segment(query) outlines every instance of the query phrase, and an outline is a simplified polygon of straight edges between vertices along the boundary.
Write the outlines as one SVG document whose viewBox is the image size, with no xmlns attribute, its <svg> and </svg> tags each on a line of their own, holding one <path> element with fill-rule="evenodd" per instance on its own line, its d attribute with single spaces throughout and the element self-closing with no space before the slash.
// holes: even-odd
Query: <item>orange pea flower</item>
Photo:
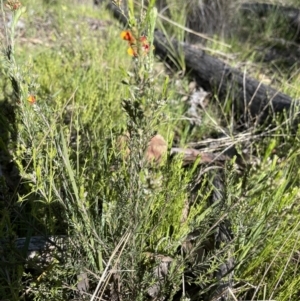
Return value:
<svg viewBox="0 0 300 301">
<path fill-rule="evenodd" d="M 33 95 L 29 95 L 27 99 L 30 104 L 32 105 L 36 103 L 36 97 Z"/>
<path fill-rule="evenodd" d="M 129 47 L 127 51 L 127 53 L 131 56 L 137 57 L 138 55 L 138 53 L 139 45 L 142 52 L 142 54 L 146 54 L 149 52 L 150 48 L 150 46 L 146 36 L 142 36 L 136 41 L 135 37 L 133 36 L 132 32 L 128 31 L 122 31 L 121 34 L 121 38 L 124 40 L 128 41 Z"/>
<path fill-rule="evenodd" d="M 129 31 L 122 31 L 121 34 L 121 38 L 124 40 L 128 41 L 130 44 L 135 43 L 135 39 L 131 32 Z"/>
<path fill-rule="evenodd" d="M 133 45 L 127 49 L 127 51 L 128 55 L 136 57 L 138 56 L 137 49 L 137 47 Z"/>
</svg>

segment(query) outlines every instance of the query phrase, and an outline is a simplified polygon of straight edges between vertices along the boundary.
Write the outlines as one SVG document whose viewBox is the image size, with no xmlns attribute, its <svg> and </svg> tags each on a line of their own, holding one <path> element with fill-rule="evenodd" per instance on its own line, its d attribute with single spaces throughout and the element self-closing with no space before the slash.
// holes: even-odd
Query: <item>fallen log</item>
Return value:
<svg viewBox="0 0 300 301">
<path fill-rule="evenodd" d="M 159 30 L 156 29 L 154 39 L 155 53 L 163 60 L 173 57 L 173 59 L 183 54 L 187 71 L 191 72 L 196 79 L 199 85 L 207 91 L 214 91 L 221 102 L 227 99 L 232 99 L 234 106 L 234 111 L 239 117 L 242 116 L 245 121 L 256 118 L 260 124 L 269 121 L 278 113 L 287 112 L 292 119 L 296 112 L 295 108 L 299 101 L 294 101 L 291 97 L 277 90 L 254 79 L 237 69 L 230 66 L 219 59 L 208 54 L 203 50 L 183 42 L 179 42 L 174 39 L 170 40 L 165 37 Z M 127 18 L 120 12 L 116 6 L 109 4 L 108 7 L 116 18 L 125 26 L 127 25 Z M 172 53 L 169 52 L 172 48 Z"/>
<path fill-rule="evenodd" d="M 290 112 L 292 117 L 294 112 L 293 108 L 295 104 L 291 97 L 246 75 L 240 71 L 230 66 L 219 59 L 208 54 L 204 51 L 196 47 L 185 43 L 181 43 L 175 40 L 171 40 L 171 45 L 166 37 L 160 31 L 155 31 L 155 43 L 156 53 L 162 58 L 166 58 L 171 55 L 167 49 L 173 48 L 177 54 L 184 53 L 186 67 L 188 71 L 192 71 L 198 82 L 201 87 L 208 91 L 214 91 L 221 101 L 228 97 L 234 101 L 235 107 L 235 112 L 250 117 L 258 117 L 260 122 L 264 122 L 267 117 L 273 117 L 274 113 Z"/>
</svg>

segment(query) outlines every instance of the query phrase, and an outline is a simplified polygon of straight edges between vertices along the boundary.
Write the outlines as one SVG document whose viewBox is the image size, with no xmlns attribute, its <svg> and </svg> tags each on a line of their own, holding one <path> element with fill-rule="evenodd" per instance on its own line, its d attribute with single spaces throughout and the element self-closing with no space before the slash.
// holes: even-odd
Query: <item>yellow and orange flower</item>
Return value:
<svg viewBox="0 0 300 301">
<path fill-rule="evenodd" d="M 133 32 L 126 30 L 128 31 L 123 31 L 121 34 L 121 38 L 124 40 L 128 41 L 129 47 L 127 51 L 127 53 L 131 56 L 137 57 L 138 55 L 139 49 L 141 50 L 143 55 L 149 54 L 148 53 L 150 49 L 150 46 L 146 36 L 142 36 L 137 40 L 132 33 Z"/>
<path fill-rule="evenodd" d="M 32 105 L 36 103 L 36 97 L 33 95 L 29 95 L 27 99 L 30 104 Z"/>
<path fill-rule="evenodd" d="M 132 56 L 137 57 L 138 55 L 137 47 L 133 45 L 131 45 L 127 50 L 128 55 Z"/>
<path fill-rule="evenodd" d="M 128 41 L 131 45 L 131 43 L 135 43 L 135 39 L 131 32 L 129 31 L 122 31 L 121 33 L 121 37 L 122 39 Z"/>
</svg>

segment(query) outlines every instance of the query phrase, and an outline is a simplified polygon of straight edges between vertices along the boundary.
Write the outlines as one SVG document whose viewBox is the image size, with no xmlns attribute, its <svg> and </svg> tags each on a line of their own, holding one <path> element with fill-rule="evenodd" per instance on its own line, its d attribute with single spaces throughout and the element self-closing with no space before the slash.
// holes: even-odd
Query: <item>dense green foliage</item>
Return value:
<svg viewBox="0 0 300 301">
<path fill-rule="evenodd" d="M 7 32 L 1 36 L 0 79 L 0 209 L 0 300 L 72 300 L 80 297 L 76 287 L 80 274 L 87 273 L 90 285 L 82 299 L 106 300 L 113 283 L 118 285 L 117 290 L 124 300 L 145 300 L 157 281 L 153 272 L 159 263 L 159 257 L 171 258 L 169 271 L 159 293 L 170 300 L 179 292 L 183 292 L 182 298 L 201 300 L 202 292 L 198 290 L 195 296 L 184 296 L 183 282 L 190 283 L 206 289 L 216 281 L 211 275 L 229 255 L 234 257 L 236 266 L 232 281 L 235 285 L 228 298 L 271 300 L 298 300 L 300 292 L 299 255 L 300 246 L 299 193 L 299 137 L 295 128 L 291 129 L 287 120 L 275 120 L 276 127 L 262 130 L 267 134 L 261 140 L 253 127 L 247 133 L 237 134 L 232 130 L 232 112 L 230 99 L 222 102 L 212 98 L 201 114 L 201 124 L 191 127 L 189 119 L 185 117 L 190 78 L 186 77 L 183 58 L 177 58 L 176 64 L 179 69 L 175 71 L 148 56 L 136 61 L 126 54 L 126 43 L 120 39 L 120 26 L 104 7 L 96 8 L 89 4 L 72 1 L 59 1 L 25 0 L 21 2 L 26 8 L 15 28 L 15 36 L 5 21 Z M 251 163 L 242 170 L 237 169 L 234 157 L 223 170 L 224 193 L 221 204 L 208 205 L 214 188 L 214 171 L 197 166 L 198 160 L 188 168 L 182 168 L 182 158 L 163 158 L 161 165 L 149 165 L 143 158 L 148 141 L 157 131 L 164 136 L 169 146 L 183 146 L 224 133 L 225 128 L 227 133 L 224 147 L 235 144 L 239 152 L 245 143 L 250 150 Z M 263 42 L 277 25 L 272 19 L 258 35 L 254 27 L 247 41 L 231 36 L 225 42 L 232 47 L 226 47 L 217 38 L 206 45 L 211 53 L 225 57 L 234 65 L 246 64 L 255 78 L 270 76 L 277 88 L 294 97 L 299 99 L 299 77 L 294 66 L 277 70 L 258 62 L 253 43 L 255 36 L 258 44 Z M 27 244 L 31 236 L 68 236 L 62 260 L 54 251 L 49 262 L 45 266 L 23 263 L 27 245 L 21 251 L 15 247 L 14 240 L 20 237 L 27 237 Z M 206 245 L 215 232 L 214 226 L 226 221 L 230 221 L 234 238 L 230 245 L 221 245 L 218 250 L 212 249 L 200 260 L 195 260 L 195 253 L 183 254 L 183 244 L 190 233 L 198 233 L 196 249 Z M 183 40 L 184 30 L 159 21 L 158 25 L 167 33 Z M 171 0 L 170 18 L 183 25 L 185 16 Z M 144 18 L 145 23 L 135 25 L 140 31 L 147 30 L 151 36 L 151 14 Z M 128 142 L 129 154 L 118 139 L 127 132 L 133 138 Z M 192 195 L 195 200 L 189 210 L 189 215 L 183 218 L 186 202 Z M 3 21 L 10 13 L 1 1 Z M 135 104 L 143 113 L 129 111 Z M 30 95 L 37 100 L 33 105 L 28 99 Z M 196 182 L 199 174 L 203 175 L 200 184 Z M 242 30 L 250 30 L 245 23 Z M 193 278 L 186 272 L 192 270 Z"/>
</svg>

